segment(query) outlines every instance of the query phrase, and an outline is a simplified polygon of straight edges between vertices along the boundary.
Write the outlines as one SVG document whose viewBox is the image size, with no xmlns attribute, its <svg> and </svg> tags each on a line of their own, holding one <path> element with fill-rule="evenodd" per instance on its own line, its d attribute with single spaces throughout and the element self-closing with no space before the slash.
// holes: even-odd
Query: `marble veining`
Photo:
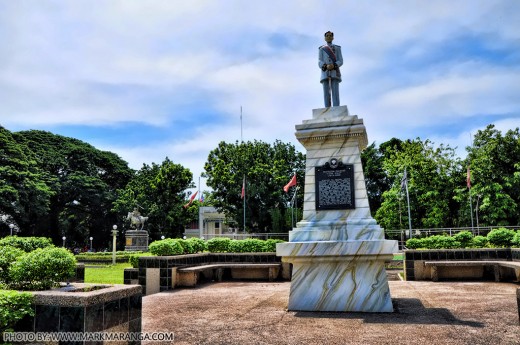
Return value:
<svg viewBox="0 0 520 345">
<path fill-rule="evenodd" d="M 392 259 L 393 253 L 397 251 L 397 241 L 384 240 L 384 231 L 371 216 L 364 176 L 362 169 L 360 153 L 367 145 L 367 138 L 363 120 L 354 115 L 350 116 L 346 106 L 313 109 L 313 118 L 296 126 L 296 137 L 307 150 L 307 154 L 303 214 L 303 218 L 289 234 L 289 242 L 277 244 L 277 255 L 282 257 L 282 261 L 293 264 L 291 287 L 288 305 L 289 310 L 309 311 L 370 312 L 393 312 L 388 282 L 384 266 L 385 261 Z M 341 210 L 315 210 L 315 168 L 328 162 L 332 158 L 336 158 L 345 164 L 353 164 L 354 168 L 355 209 Z"/>
</svg>

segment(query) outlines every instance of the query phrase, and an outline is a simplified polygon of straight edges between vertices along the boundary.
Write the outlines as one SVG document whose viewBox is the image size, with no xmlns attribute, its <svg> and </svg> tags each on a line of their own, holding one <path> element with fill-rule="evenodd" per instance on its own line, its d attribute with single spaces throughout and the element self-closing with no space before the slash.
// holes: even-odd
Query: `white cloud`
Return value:
<svg viewBox="0 0 520 345">
<path fill-rule="evenodd" d="M 473 42 L 459 42 L 469 46 L 459 61 L 442 45 L 458 37 L 472 37 L 498 52 L 514 50 L 520 36 L 520 4 L 513 1 L 413 1 L 409 0 L 360 2 L 303 0 L 250 2 L 239 0 L 211 1 L 124 1 L 96 2 L 95 6 L 89 1 L 59 2 L 30 0 L 22 2 L 1 2 L 0 7 L 0 32 L 5 33 L 5 42 L 0 49 L 0 122 L 8 128 L 37 128 L 44 125 L 117 125 L 132 121 L 174 130 L 168 126 L 181 120 L 183 132 L 194 133 L 191 141 L 172 133 L 171 138 L 157 138 L 152 145 L 146 142 L 128 144 L 103 142 L 103 148 L 111 147 L 136 169 L 143 163 L 160 162 L 167 156 L 199 174 L 210 150 L 221 140 L 232 142 L 240 138 L 240 105 L 243 109 L 244 139 L 272 142 L 276 139 L 291 142 L 301 149 L 294 137 L 294 125 L 311 116 L 311 110 L 323 105 L 316 50 L 323 42 L 323 33 L 329 29 L 335 32 L 335 43 L 342 45 L 345 62 L 342 71 L 344 80 L 340 86 L 342 103 L 348 105 L 351 112 L 364 119 L 370 141 L 382 142 L 401 135 L 424 138 L 424 128 L 450 126 L 450 138 L 442 133 L 428 136 L 448 142 L 462 142 L 471 125 L 452 130 L 461 119 L 477 119 L 482 116 L 511 114 L 511 119 L 499 121 L 503 126 L 514 125 L 520 115 L 518 57 L 511 57 L 507 64 L 491 55 L 480 59 L 479 50 L 471 50 Z M 432 53 L 439 61 L 430 61 Z"/>
</svg>

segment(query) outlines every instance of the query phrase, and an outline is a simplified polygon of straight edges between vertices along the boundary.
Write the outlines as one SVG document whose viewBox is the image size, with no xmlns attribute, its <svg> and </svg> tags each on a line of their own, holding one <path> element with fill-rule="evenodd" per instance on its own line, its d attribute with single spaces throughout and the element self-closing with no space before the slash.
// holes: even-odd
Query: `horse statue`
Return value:
<svg viewBox="0 0 520 345">
<path fill-rule="evenodd" d="M 145 222 L 147 221 L 149 217 L 145 217 L 140 215 L 139 211 L 135 208 L 133 212 L 128 212 L 128 214 L 126 219 L 131 221 L 131 228 L 135 228 L 137 230 L 143 230 Z"/>
</svg>

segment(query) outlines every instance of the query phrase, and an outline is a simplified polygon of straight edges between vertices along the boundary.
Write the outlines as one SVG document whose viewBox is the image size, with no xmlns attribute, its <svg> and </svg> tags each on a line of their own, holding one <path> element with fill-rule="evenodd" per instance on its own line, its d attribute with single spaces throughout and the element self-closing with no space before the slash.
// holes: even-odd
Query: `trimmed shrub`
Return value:
<svg viewBox="0 0 520 345">
<path fill-rule="evenodd" d="M 453 236 L 454 239 L 460 243 L 461 248 L 467 248 L 472 246 L 473 244 L 473 234 L 469 231 L 461 231 Z"/>
<path fill-rule="evenodd" d="M 277 239 L 269 239 L 264 242 L 264 251 L 267 252 L 276 252 L 276 244 L 279 243 L 284 243 L 285 241 Z"/>
<path fill-rule="evenodd" d="M 422 248 L 422 240 L 417 238 L 411 238 L 406 241 L 406 247 L 409 249 L 417 249 Z"/>
<path fill-rule="evenodd" d="M 184 255 L 185 254 L 191 254 L 195 253 L 193 246 L 192 247 L 191 242 L 186 241 L 188 240 L 180 239 L 174 239 L 172 240 L 176 241 L 182 246 Z"/>
<path fill-rule="evenodd" d="M 257 239 L 245 239 L 243 240 L 232 240 L 229 244 L 228 248 L 228 252 L 238 253 L 253 252 L 264 252 L 264 241 Z"/>
<path fill-rule="evenodd" d="M 228 252 L 229 244 L 230 246 L 231 239 L 223 237 L 217 237 L 207 241 L 207 243 L 208 251 L 213 252 Z"/>
<path fill-rule="evenodd" d="M 207 242 L 202 239 L 194 237 L 190 238 L 189 237 L 186 241 L 190 243 L 193 249 L 194 253 L 203 252 L 207 250 Z"/>
<path fill-rule="evenodd" d="M 25 237 L 11 236 L 7 236 L 7 237 L 0 239 L 0 246 L 10 246 L 18 248 L 22 250 L 27 253 L 39 248 L 54 247 L 53 243 L 49 238 L 43 237 Z"/>
<path fill-rule="evenodd" d="M 456 241 L 456 239 L 452 237 L 443 235 L 435 235 L 422 239 L 422 247 L 429 249 L 447 249 L 460 248 L 460 242 Z"/>
<path fill-rule="evenodd" d="M 17 261 L 12 264 L 9 275 L 11 281 L 10 284 L 13 288 L 25 290 L 44 290 L 58 285 L 59 282 L 64 281 L 74 276 L 76 264 L 76 260 L 73 254 L 63 248 L 48 247 L 46 248 L 40 248 L 19 257 Z"/>
<path fill-rule="evenodd" d="M 515 234 L 512 240 L 511 241 L 512 245 L 515 247 L 520 247 L 520 230 L 518 230 Z"/>
<path fill-rule="evenodd" d="M 27 315 L 34 316 L 34 310 L 31 306 L 33 302 L 33 296 L 27 292 L 21 292 L 9 290 L 0 290 L 0 334 L 7 331 L 13 331 L 13 328 L 16 323 Z"/>
<path fill-rule="evenodd" d="M 484 248 L 488 247 L 488 241 L 487 237 L 480 235 L 476 236 L 475 236 L 472 241 L 472 246 L 475 248 Z"/>
<path fill-rule="evenodd" d="M 0 283 L 9 283 L 9 272 L 12 264 L 20 257 L 26 253 L 17 247 L 7 246 L 0 246 Z"/>
<path fill-rule="evenodd" d="M 512 245 L 512 241 L 515 235 L 515 231 L 504 228 L 500 228 L 498 229 L 494 229 L 488 233 L 487 238 L 490 244 L 497 247 L 511 247 Z"/>
<path fill-rule="evenodd" d="M 163 239 L 165 240 L 160 240 L 152 242 L 149 246 L 149 250 L 153 255 L 164 256 L 176 255 L 183 254 L 184 250 L 182 246 L 179 242 L 172 239 Z"/>
</svg>

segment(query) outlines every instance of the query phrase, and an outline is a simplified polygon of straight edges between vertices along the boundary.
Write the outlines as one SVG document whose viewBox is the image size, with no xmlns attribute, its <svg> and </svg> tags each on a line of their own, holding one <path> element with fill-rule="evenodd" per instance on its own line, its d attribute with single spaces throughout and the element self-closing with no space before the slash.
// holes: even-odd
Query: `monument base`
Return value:
<svg viewBox="0 0 520 345">
<path fill-rule="evenodd" d="M 292 263 L 293 267 L 288 309 L 294 311 L 361 312 L 392 312 L 393 308 L 384 263 L 393 257 L 396 245 L 395 241 L 381 240 L 367 240 L 365 241 L 334 241 L 290 242 L 277 244 L 277 255 L 282 257 L 282 261 Z"/>
<path fill-rule="evenodd" d="M 148 246 L 149 236 L 147 230 L 127 230 L 125 233 L 125 251 L 148 251 Z"/>
</svg>

